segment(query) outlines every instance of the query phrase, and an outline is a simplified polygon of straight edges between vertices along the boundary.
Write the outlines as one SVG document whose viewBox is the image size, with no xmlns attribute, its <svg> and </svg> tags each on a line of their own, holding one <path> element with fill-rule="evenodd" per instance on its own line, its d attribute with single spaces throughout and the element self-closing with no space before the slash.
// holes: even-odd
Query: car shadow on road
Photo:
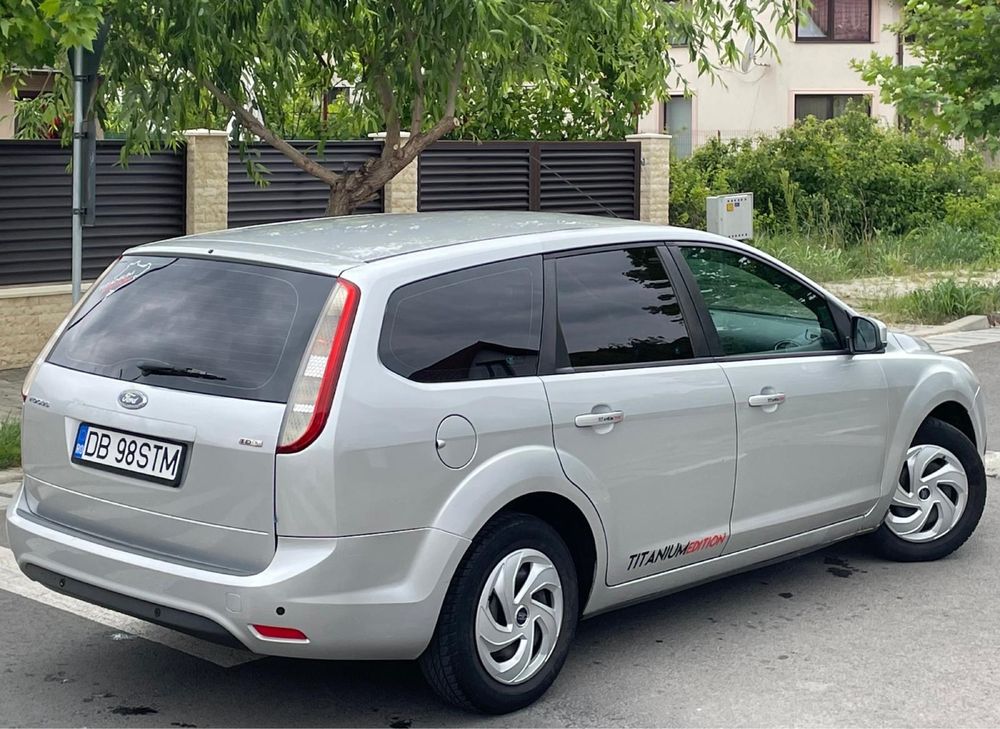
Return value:
<svg viewBox="0 0 1000 729">
<path fill-rule="evenodd" d="M 266 658 L 226 670 L 174 652 L 160 658 L 170 681 L 158 687 L 156 701 L 137 702 L 157 712 L 152 723 L 163 725 L 266 726 L 278 724 L 292 726 L 339 725 L 397 727 L 440 725 L 560 725 L 583 722 L 583 715 L 566 714 L 566 706 L 578 704 L 597 671 L 627 672 L 635 663 L 633 653 L 653 646 L 665 650 L 663 672 L 684 671 L 684 654 L 688 645 L 701 645 L 718 637 L 719 629 L 729 625 L 774 621 L 797 598 L 807 597 L 817 580 L 831 580 L 846 586 L 848 578 L 862 578 L 882 564 L 868 556 L 857 542 L 846 542 L 785 562 L 772 565 L 582 621 L 563 676 L 537 705 L 507 717 L 478 717 L 454 710 L 437 700 L 425 685 L 415 662 L 335 662 Z M 122 656 L 126 662 L 141 659 Z M 604 723 L 615 723 L 609 714 Z"/>
</svg>

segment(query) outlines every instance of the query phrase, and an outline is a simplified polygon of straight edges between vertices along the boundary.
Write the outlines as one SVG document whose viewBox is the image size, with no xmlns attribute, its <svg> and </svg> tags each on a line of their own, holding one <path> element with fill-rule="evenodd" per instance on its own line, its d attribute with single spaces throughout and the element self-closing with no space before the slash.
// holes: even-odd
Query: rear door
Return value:
<svg viewBox="0 0 1000 729">
<path fill-rule="evenodd" d="M 307 273 L 217 260 L 127 255 L 94 288 L 39 370 L 24 410 L 24 465 L 29 505 L 38 515 L 86 533 L 173 558 L 235 571 L 254 571 L 267 565 L 274 551 L 274 454 L 289 391 L 310 334 L 336 279 Z"/>
<path fill-rule="evenodd" d="M 663 249 L 649 243 L 556 256 L 547 261 L 545 340 L 554 360 L 543 378 L 552 416 L 554 441 L 565 473 L 597 506 L 606 530 L 609 552 L 607 583 L 618 584 L 720 555 L 727 540 L 735 477 L 736 433 L 733 396 L 721 367 L 705 357 L 705 347 L 679 299 Z"/>
<path fill-rule="evenodd" d="M 866 514 L 879 497 L 888 426 L 887 390 L 878 355 L 851 356 L 846 347 L 846 327 L 836 322 L 837 313 L 821 294 L 798 279 L 747 252 L 717 246 L 687 245 L 679 247 L 678 263 L 690 271 L 697 300 L 706 316 L 709 341 L 735 393 L 739 456 L 729 552 L 780 539 Z"/>
</svg>

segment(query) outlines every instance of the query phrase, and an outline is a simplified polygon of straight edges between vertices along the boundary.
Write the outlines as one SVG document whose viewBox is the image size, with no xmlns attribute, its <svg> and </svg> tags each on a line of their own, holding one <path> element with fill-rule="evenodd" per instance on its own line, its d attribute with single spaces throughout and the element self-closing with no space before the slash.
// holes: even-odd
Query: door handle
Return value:
<svg viewBox="0 0 1000 729">
<path fill-rule="evenodd" d="M 748 401 L 749 407 L 761 407 L 776 406 L 782 404 L 786 398 L 785 394 L 781 393 L 773 393 L 769 394 L 749 395 Z"/>
<path fill-rule="evenodd" d="M 575 417 L 575 425 L 582 428 L 609 425 L 620 423 L 624 418 L 624 411 L 612 411 L 610 412 L 592 413 L 582 414 Z"/>
</svg>

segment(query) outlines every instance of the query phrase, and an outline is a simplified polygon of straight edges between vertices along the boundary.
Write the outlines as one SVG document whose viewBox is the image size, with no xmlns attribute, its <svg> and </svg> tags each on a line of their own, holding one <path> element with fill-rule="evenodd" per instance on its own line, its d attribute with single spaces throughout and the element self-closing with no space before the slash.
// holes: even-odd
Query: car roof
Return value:
<svg viewBox="0 0 1000 729">
<path fill-rule="evenodd" d="M 543 241 L 560 249 L 631 240 L 696 241 L 720 243 L 739 249 L 748 247 L 738 242 L 713 234 L 686 228 L 640 222 L 636 220 L 554 212 L 489 211 L 453 211 L 445 212 L 374 214 L 319 218 L 267 224 L 189 235 L 141 245 L 130 249 L 125 253 L 222 258 L 338 275 L 347 269 L 364 264 L 423 251 L 477 244 L 475 250 L 497 252 Z"/>
<path fill-rule="evenodd" d="M 576 214 L 480 211 L 404 214 L 376 214 L 321 218 L 260 225 L 185 236 L 138 246 L 128 252 L 204 255 L 209 253 L 250 260 L 269 260 L 305 268 L 340 269 L 413 252 L 483 241 L 572 230 L 618 229 L 643 225 L 636 221 Z"/>
<path fill-rule="evenodd" d="M 794 274 L 830 298 L 838 300 L 822 287 L 775 258 L 744 243 L 703 231 L 674 226 L 644 223 L 629 219 L 562 213 L 469 210 L 446 212 L 375 214 L 320 218 L 259 225 L 184 236 L 146 244 L 129 249 L 126 254 L 151 254 L 222 258 L 338 275 L 347 269 L 372 262 L 445 247 L 479 243 L 478 250 L 494 252 L 519 248 L 542 239 L 556 250 L 638 240 L 704 242 L 753 253 Z"/>
</svg>

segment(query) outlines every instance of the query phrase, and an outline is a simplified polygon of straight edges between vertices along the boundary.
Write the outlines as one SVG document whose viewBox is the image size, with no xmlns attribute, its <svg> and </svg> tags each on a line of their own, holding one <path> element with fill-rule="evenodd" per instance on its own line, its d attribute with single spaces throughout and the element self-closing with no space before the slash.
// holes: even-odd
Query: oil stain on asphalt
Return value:
<svg viewBox="0 0 1000 729">
<path fill-rule="evenodd" d="M 119 715 L 131 716 L 140 715 L 156 714 L 158 711 L 150 707 L 144 706 L 138 706 L 132 707 L 120 705 L 111 709 L 111 713 Z"/>
<path fill-rule="evenodd" d="M 846 578 L 850 577 L 853 573 L 860 573 L 865 574 L 868 570 L 862 570 L 854 567 L 845 559 L 834 556 L 828 556 L 824 558 L 824 564 L 828 565 L 827 571 L 831 574 L 839 577 Z"/>
</svg>

